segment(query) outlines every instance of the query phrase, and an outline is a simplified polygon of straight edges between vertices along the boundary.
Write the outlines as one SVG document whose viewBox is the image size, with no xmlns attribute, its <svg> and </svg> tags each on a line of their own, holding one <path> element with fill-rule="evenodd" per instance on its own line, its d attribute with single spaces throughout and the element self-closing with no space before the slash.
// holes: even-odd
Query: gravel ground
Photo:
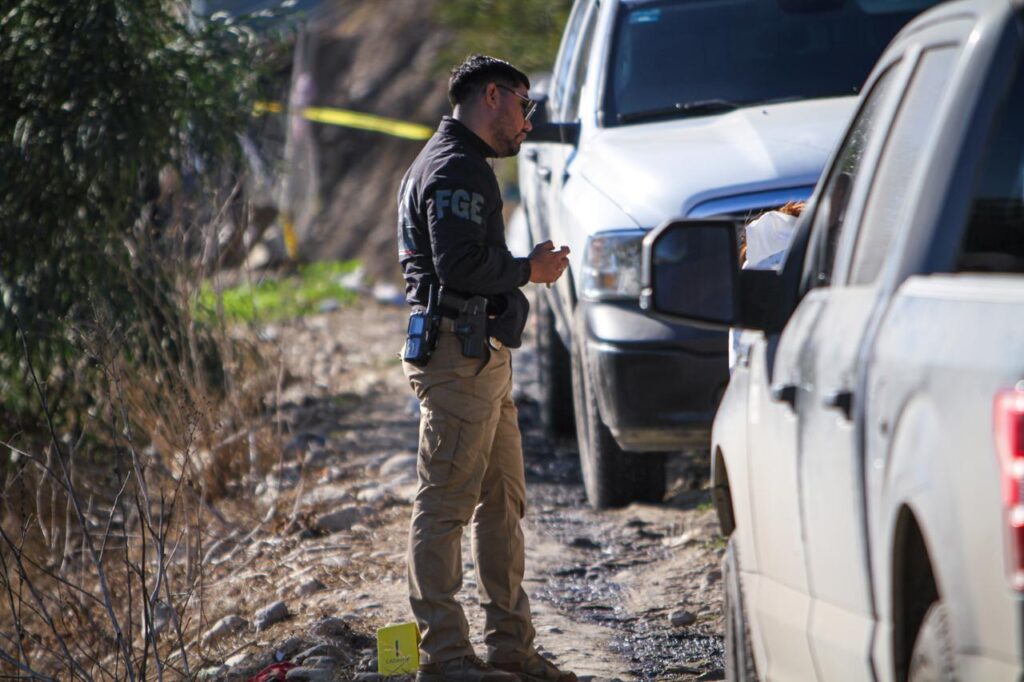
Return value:
<svg viewBox="0 0 1024 682">
<path fill-rule="evenodd" d="M 308 655 L 308 674 L 293 673 L 288 679 L 351 679 L 376 670 L 373 632 L 384 624 L 409 620 L 405 578 L 405 544 L 414 485 L 418 413 L 398 359 L 406 314 L 404 308 L 369 302 L 261 330 L 268 343 L 281 350 L 281 390 L 271 397 L 288 444 L 284 460 L 266 479 L 244 483 L 256 492 L 249 514 L 269 520 L 245 535 L 226 539 L 211 561 L 207 598 L 210 625 L 225 616 L 237 615 L 247 623 L 209 639 L 204 679 L 244 679 L 276 659 L 295 660 L 297 651 L 319 643 L 334 646 L 333 656 Z M 540 431 L 534 394 L 534 354 L 531 340 L 515 354 L 517 399 L 523 429 L 529 498 L 525 529 L 527 540 L 527 589 L 531 597 L 540 651 L 584 679 L 657 680 L 722 679 L 721 558 L 723 551 L 705 477 L 706 455 L 676 455 L 669 459 L 669 492 L 664 503 L 598 512 L 586 505 L 575 442 L 548 442 Z M 480 653 L 482 620 L 467 541 L 465 584 L 461 594 Z M 257 610 L 284 601 L 281 619 L 254 632 Z"/>
</svg>

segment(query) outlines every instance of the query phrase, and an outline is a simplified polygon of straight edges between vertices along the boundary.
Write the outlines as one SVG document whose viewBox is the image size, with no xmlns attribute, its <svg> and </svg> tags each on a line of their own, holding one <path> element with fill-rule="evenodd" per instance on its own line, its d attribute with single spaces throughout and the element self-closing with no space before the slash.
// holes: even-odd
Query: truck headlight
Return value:
<svg viewBox="0 0 1024 682">
<path fill-rule="evenodd" d="M 638 298 L 640 293 L 641 241 L 645 233 L 643 230 L 622 230 L 596 234 L 588 239 L 583 257 L 582 280 L 582 293 L 584 297 L 592 299 L 624 298 Z"/>
</svg>

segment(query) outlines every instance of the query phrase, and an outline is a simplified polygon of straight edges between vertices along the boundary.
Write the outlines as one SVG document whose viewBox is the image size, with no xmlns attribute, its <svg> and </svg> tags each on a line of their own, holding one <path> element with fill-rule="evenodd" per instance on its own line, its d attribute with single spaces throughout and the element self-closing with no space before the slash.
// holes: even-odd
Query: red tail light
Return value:
<svg viewBox="0 0 1024 682">
<path fill-rule="evenodd" d="M 1024 591 L 1024 390 L 1019 388 L 1000 391 L 996 396 L 994 414 L 994 435 L 1000 463 L 1002 495 L 1007 533 L 1008 576 L 1015 591 Z"/>
</svg>

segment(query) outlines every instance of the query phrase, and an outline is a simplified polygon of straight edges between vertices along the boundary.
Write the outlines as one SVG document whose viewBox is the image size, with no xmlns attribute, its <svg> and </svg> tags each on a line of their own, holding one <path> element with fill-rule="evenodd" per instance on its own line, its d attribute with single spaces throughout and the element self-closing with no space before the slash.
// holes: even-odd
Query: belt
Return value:
<svg viewBox="0 0 1024 682">
<path fill-rule="evenodd" d="M 440 321 L 440 329 L 445 332 L 456 333 L 456 320 L 451 318 L 442 317 Z M 502 342 L 494 337 L 488 337 L 487 342 L 493 350 L 500 350 L 503 346 Z"/>
</svg>

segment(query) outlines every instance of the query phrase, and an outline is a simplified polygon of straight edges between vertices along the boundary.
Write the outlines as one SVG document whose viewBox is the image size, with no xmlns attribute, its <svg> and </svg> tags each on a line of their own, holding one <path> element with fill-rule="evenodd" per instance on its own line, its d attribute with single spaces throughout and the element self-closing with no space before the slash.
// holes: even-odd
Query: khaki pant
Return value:
<svg viewBox="0 0 1024 682">
<path fill-rule="evenodd" d="M 532 652 L 534 634 L 527 595 L 521 588 L 525 564 L 523 535 L 519 524 L 525 511 L 525 478 L 517 411 L 511 396 L 512 383 L 511 354 L 507 348 L 490 349 L 487 359 L 464 358 L 458 337 L 442 331 L 435 351 L 426 368 L 404 363 L 404 371 L 421 404 L 418 468 L 419 486 L 413 508 L 409 540 L 408 573 L 411 606 L 421 631 L 421 663 L 437 663 L 473 653 L 466 617 L 455 597 L 462 584 L 461 538 L 464 527 L 472 521 L 472 551 L 478 579 L 478 591 L 485 614 L 485 640 L 488 660 L 495 662 L 519 662 Z"/>
</svg>

